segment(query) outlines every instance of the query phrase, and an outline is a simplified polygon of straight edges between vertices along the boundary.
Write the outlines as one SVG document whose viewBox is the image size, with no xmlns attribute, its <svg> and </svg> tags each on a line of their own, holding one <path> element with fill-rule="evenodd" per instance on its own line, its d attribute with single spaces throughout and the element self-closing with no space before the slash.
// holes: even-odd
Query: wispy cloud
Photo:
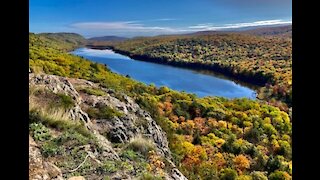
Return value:
<svg viewBox="0 0 320 180">
<path fill-rule="evenodd" d="M 150 21 L 175 21 L 179 19 L 171 18 L 162 18 L 160 19 L 155 19 Z"/>
<path fill-rule="evenodd" d="M 134 33 L 144 35 L 171 34 L 184 33 L 200 31 L 208 31 L 213 30 L 217 31 L 221 30 L 241 28 L 247 27 L 262 26 L 270 25 L 291 24 L 292 21 L 283 20 L 277 19 L 279 20 L 269 20 L 250 22 L 239 23 L 218 25 L 211 23 L 206 23 L 200 24 L 184 27 L 178 27 L 156 26 L 150 26 L 143 24 L 149 21 L 165 21 L 176 20 L 174 19 L 164 18 L 162 19 L 145 20 L 129 21 L 107 22 L 83 22 L 71 24 L 70 27 L 75 28 L 79 30 L 89 32 L 87 31 L 95 32 L 119 34 L 119 33 L 123 34 Z"/>
<path fill-rule="evenodd" d="M 71 27 L 80 29 L 91 30 L 109 30 L 128 31 L 147 32 L 153 31 L 170 32 L 175 31 L 175 29 L 169 27 L 149 26 L 145 26 L 144 24 L 138 23 L 136 23 L 141 21 L 127 21 L 125 22 L 87 22 L 77 23 L 71 24 Z"/>
<path fill-rule="evenodd" d="M 290 21 L 280 20 L 267 20 L 263 21 L 258 21 L 246 23 L 224 24 L 226 25 L 216 26 L 213 24 L 209 23 L 203 24 L 199 24 L 194 26 L 190 26 L 187 28 L 199 31 L 200 30 L 218 30 L 229 29 L 240 28 L 249 27 L 260 26 L 275 25 L 286 24 L 290 24 L 292 23 L 291 19 Z"/>
</svg>

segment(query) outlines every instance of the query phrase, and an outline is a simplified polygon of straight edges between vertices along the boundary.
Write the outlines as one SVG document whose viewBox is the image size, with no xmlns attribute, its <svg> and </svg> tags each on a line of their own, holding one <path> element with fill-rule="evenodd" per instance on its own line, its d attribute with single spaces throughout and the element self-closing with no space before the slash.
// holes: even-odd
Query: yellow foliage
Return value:
<svg viewBox="0 0 320 180">
<path fill-rule="evenodd" d="M 270 117 L 265 117 L 264 119 L 264 123 L 271 124 L 271 120 Z"/>
<path fill-rule="evenodd" d="M 190 154 L 194 148 L 194 145 L 192 143 L 185 141 L 186 142 L 182 142 L 181 146 L 181 150 L 182 148 L 185 153 L 186 154 Z"/>
<path fill-rule="evenodd" d="M 222 146 L 225 142 L 225 140 L 223 139 L 219 139 L 215 141 L 215 145 L 219 148 L 223 147 Z"/>
<path fill-rule="evenodd" d="M 218 120 L 218 124 L 219 128 L 227 128 L 227 122 L 225 121 L 220 120 L 219 122 Z"/>
</svg>

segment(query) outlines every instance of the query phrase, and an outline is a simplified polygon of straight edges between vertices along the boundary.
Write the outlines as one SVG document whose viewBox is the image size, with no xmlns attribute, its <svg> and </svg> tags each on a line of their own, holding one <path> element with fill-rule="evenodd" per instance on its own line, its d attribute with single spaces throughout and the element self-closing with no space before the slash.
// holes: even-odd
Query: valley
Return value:
<svg viewBox="0 0 320 180">
<path fill-rule="evenodd" d="M 63 33 L 39 34 L 29 33 L 29 95 L 30 152 L 31 164 L 31 176 L 49 177 L 51 179 L 67 179 L 74 176 L 81 176 L 87 179 L 212 179 L 292 179 L 292 123 L 289 108 L 291 104 L 291 41 L 286 37 L 263 37 L 252 35 L 242 35 L 234 34 L 222 35 L 147 37 L 130 39 L 118 42 L 98 42 L 131 57 L 143 56 L 155 61 L 162 60 L 164 64 L 169 62 L 188 65 L 198 64 L 204 67 L 217 67 L 240 79 L 251 81 L 259 81 L 264 87 L 258 90 L 258 100 L 238 97 L 232 99 L 220 96 L 200 96 L 191 93 L 174 90 L 165 86 L 156 86 L 140 82 L 132 78 L 113 72 L 112 67 L 100 62 L 89 61 L 89 56 L 78 56 L 68 53 L 86 45 L 88 41 L 80 35 Z M 115 59 L 122 63 L 127 62 L 122 59 Z"/>
</svg>

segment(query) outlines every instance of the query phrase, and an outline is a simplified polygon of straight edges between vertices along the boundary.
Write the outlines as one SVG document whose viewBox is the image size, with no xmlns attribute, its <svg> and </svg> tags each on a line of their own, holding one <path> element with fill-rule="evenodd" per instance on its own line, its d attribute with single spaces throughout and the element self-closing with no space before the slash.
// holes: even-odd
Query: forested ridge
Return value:
<svg viewBox="0 0 320 180">
<path fill-rule="evenodd" d="M 252 100 L 244 98 L 238 99 L 228 99 L 221 97 L 211 97 L 199 98 L 194 95 L 182 92 L 178 92 L 165 87 L 158 88 L 152 85 L 147 85 L 111 72 L 105 65 L 96 63 L 67 53 L 75 45 L 69 41 L 69 36 L 59 39 L 45 35 L 38 35 L 29 33 L 29 61 L 32 72 L 38 72 L 76 78 L 84 79 L 99 83 L 103 87 L 113 88 L 116 93 L 124 93 L 132 97 L 141 107 L 150 112 L 159 125 L 166 131 L 170 148 L 173 154 L 175 163 L 184 175 L 189 179 L 266 179 L 277 180 L 282 179 L 286 180 L 291 179 L 292 171 L 292 126 L 290 117 L 286 112 L 263 101 Z M 138 38 L 114 45 L 116 49 L 122 50 L 134 55 L 146 55 L 152 58 L 161 58 L 170 61 L 193 63 L 200 63 L 208 65 L 216 64 L 235 74 L 241 74 L 251 77 L 258 77 L 266 80 L 270 85 L 266 86 L 264 95 L 289 102 L 291 101 L 291 40 L 274 38 L 267 39 L 243 35 L 220 35 L 218 36 L 179 37 L 168 37 Z"/>
<path fill-rule="evenodd" d="M 234 33 L 219 33 L 221 34 L 185 36 L 187 35 L 148 37 L 135 38 L 122 42 L 109 44 L 115 51 L 139 60 L 149 61 L 197 69 L 207 69 L 227 75 L 243 81 L 262 86 L 258 92 L 258 98 L 268 101 L 273 104 L 278 106 L 284 110 L 287 110 L 287 105 L 291 106 L 292 98 L 292 39 L 285 36 L 258 36 L 246 34 Z"/>
</svg>

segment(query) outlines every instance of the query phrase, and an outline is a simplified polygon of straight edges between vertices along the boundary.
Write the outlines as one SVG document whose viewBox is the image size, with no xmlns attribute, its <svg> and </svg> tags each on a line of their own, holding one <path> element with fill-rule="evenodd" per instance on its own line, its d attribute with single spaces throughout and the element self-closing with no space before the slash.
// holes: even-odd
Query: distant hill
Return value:
<svg viewBox="0 0 320 180">
<path fill-rule="evenodd" d="M 49 39 L 55 40 L 58 41 L 65 41 L 74 44 L 84 44 L 86 41 L 86 39 L 82 36 L 76 33 L 68 33 L 63 32 L 59 33 L 41 33 L 37 35 L 42 36 L 43 36 Z"/>
<path fill-rule="evenodd" d="M 257 35 L 267 36 L 269 35 L 273 35 L 271 36 L 277 35 L 292 36 L 292 25 L 286 25 L 288 26 L 272 27 L 265 27 L 253 29 L 249 30 L 241 31 L 241 33 Z"/>
<path fill-rule="evenodd" d="M 197 32 L 185 34 L 183 35 L 192 35 L 190 36 L 195 35 L 211 35 L 222 34 L 231 33 L 235 31 L 199 31 Z"/>
<path fill-rule="evenodd" d="M 218 34 L 237 33 L 246 34 L 262 36 L 278 36 L 291 37 L 292 35 L 292 25 L 285 25 L 287 26 L 265 27 L 257 27 L 249 29 L 234 30 L 224 31 L 201 31 L 193 33 L 187 34 L 185 35 L 213 35 Z"/>
<path fill-rule="evenodd" d="M 130 38 L 115 36 L 103 36 L 101 37 L 95 37 L 87 39 L 90 41 L 121 41 L 129 39 Z"/>
<path fill-rule="evenodd" d="M 42 38 L 43 41 L 48 41 L 53 42 L 52 46 L 55 46 L 55 44 L 60 44 L 60 48 L 63 47 L 63 49 L 70 50 L 71 50 L 77 47 L 82 46 L 86 44 L 86 39 L 82 36 L 78 34 L 74 33 L 68 33 L 63 32 L 59 33 L 41 33 L 37 34 L 38 39 L 39 38 Z"/>
</svg>

